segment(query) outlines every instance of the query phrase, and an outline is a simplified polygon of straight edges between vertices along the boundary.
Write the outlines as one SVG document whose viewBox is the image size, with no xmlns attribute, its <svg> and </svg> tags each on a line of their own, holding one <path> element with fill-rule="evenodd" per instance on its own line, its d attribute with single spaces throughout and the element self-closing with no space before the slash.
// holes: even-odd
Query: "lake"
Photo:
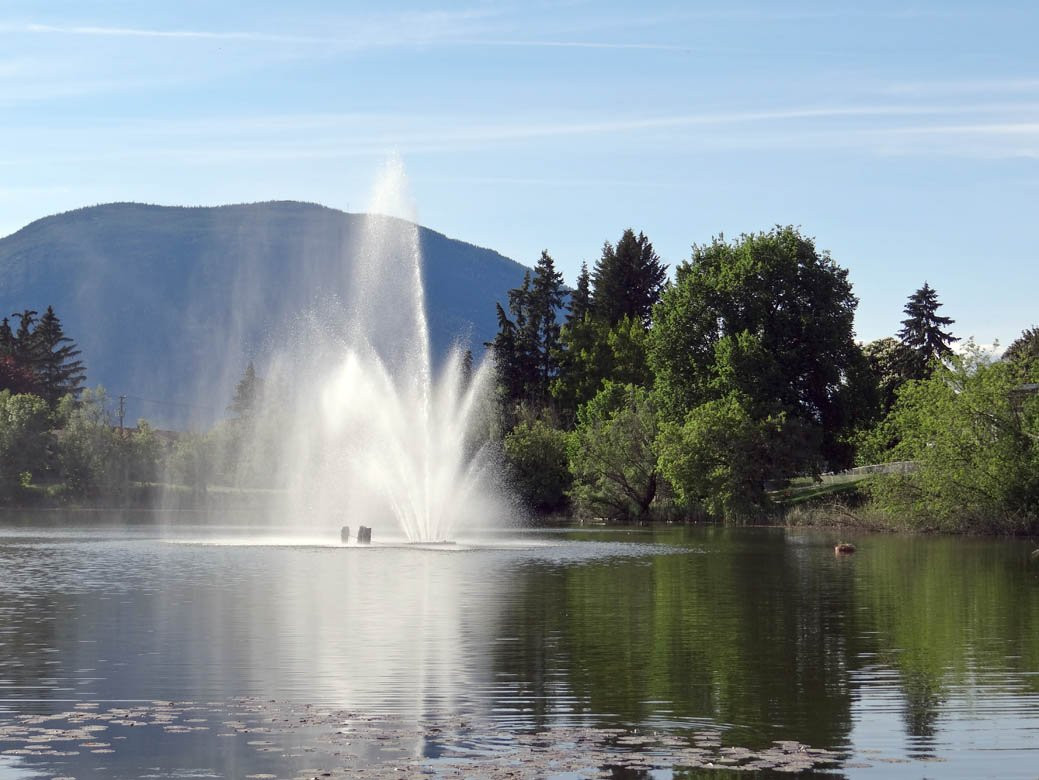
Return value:
<svg viewBox="0 0 1039 780">
<path fill-rule="evenodd" d="M 861 778 L 1039 777 L 1039 563 L 1029 559 L 1034 541 L 854 534 L 855 555 L 834 556 L 835 533 L 774 528 L 666 527 L 647 529 L 524 530 L 435 549 L 383 544 L 341 547 L 335 532 L 260 537 L 237 525 L 163 529 L 146 522 L 76 528 L 8 514 L 0 519 L 0 780 L 41 777 L 615 777 L 815 776 Z"/>
</svg>

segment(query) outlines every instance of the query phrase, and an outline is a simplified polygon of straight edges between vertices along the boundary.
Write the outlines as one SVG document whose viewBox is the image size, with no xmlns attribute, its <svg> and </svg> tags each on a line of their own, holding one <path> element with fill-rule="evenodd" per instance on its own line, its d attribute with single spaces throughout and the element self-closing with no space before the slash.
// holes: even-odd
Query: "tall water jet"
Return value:
<svg viewBox="0 0 1039 780">
<path fill-rule="evenodd" d="M 496 497 L 486 432 L 478 430 L 492 367 L 484 360 L 474 371 L 458 346 L 439 362 L 432 359 L 426 312 L 419 230 L 409 203 L 403 167 L 396 159 L 385 166 L 378 180 L 349 276 L 350 301 L 323 301 L 298 322 L 291 348 L 279 350 L 269 368 L 274 385 L 295 388 L 273 413 L 288 434 L 280 437 L 280 483 L 288 486 L 288 504 L 280 509 L 309 527 L 376 526 L 376 538 L 400 534 L 413 543 L 445 541 L 457 530 L 495 513 Z"/>
</svg>

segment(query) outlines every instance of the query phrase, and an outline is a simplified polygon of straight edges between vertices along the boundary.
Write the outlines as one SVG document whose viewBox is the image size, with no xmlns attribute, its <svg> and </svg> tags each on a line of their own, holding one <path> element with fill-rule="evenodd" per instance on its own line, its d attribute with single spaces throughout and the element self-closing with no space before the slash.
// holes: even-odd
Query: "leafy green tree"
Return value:
<svg viewBox="0 0 1039 780">
<path fill-rule="evenodd" d="M 666 279 L 667 266 L 662 264 L 651 243 L 642 232 L 636 237 L 632 229 L 626 229 L 615 246 L 608 242 L 604 244 L 601 257 L 597 262 L 592 276 L 593 286 L 592 303 L 597 315 L 611 326 L 615 325 L 625 318 L 635 319 L 648 324 L 653 305 L 657 302 Z"/>
<path fill-rule="evenodd" d="M 78 396 L 82 390 L 86 375 L 83 363 L 79 358 L 81 353 L 72 340 L 64 334 L 63 328 L 52 307 L 49 306 L 37 324 L 33 334 L 37 380 L 41 394 L 52 408 L 56 407 L 59 400 L 66 395 Z"/>
<path fill-rule="evenodd" d="M 907 383 L 885 423 L 887 437 L 898 442 L 889 452 L 886 459 L 916 461 L 917 468 L 907 474 L 878 477 L 871 490 L 878 507 L 922 527 L 950 531 L 1034 532 L 1039 529 L 1039 395 L 1021 389 L 1021 378 L 1010 363 L 990 363 L 980 351 L 970 344 L 965 356 L 950 355 L 943 364 L 937 364 L 930 378 Z"/>
<path fill-rule="evenodd" d="M 69 394 L 60 400 L 56 413 L 61 429 L 58 439 L 58 460 L 62 478 L 73 495 L 92 497 L 117 495 L 125 492 L 128 466 L 126 449 L 113 425 L 106 391 L 102 387 L 84 390 L 78 400 Z"/>
<path fill-rule="evenodd" d="M 1015 341 L 1010 344 L 1003 354 L 1002 360 L 1019 366 L 1026 367 L 1039 362 L 1039 326 L 1024 330 Z"/>
<path fill-rule="evenodd" d="M 892 337 L 887 337 L 872 341 L 863 347 L 863 352 L 876 386 L 876 401 L 880 417 L 886 416 L 894 404 L 898 390 L 908 379 L 902 372 L 910 359 L 907 348 L 901 341 Z"/>
<path fill-rule="evenodd" d="M 742 236 L 732 243 L 719 238 L 709 245 L 694 247 L 692 260 L 677 267 L 676 282 L 663 292 L 649 335 L 649 360 L 664 413 L 674 423 L 683 424 L 689 411 L 737 392 L 752 419 L 761 422 L 782 416 L 793 423 L 786 428 L 815 439 L 798 468 L 810 469 L 821 460 L 838 467 L 851 459 L 844 439 L 859 415 L 847 377 L 862 355 L 853 339 L 853 319 L 857 303 L 845 270 L 792 227 L 778 227 L 768 232 Z"/>
<path fill-rule="evenodd" d="M 50 451 L 55 444 L 50 431 L 52 424 L 50 410 L 46 402 L 38 396 L 29 394 L 12 394 L 9 390 L 0 391 L 0 490 L 7 494 L 19 485 L 24 473 L 35 479 L 48 470 Z"/>
<path fill-rule="evenodd" d="M 169 457 L 168 466 L 170 477 L 176 483 L 189 487 L 196 501 L 204 503 L 213 471 L 213 465 L 216 460 L 212 437 L 202 433 L 187 433 L 178 438 Z"/>
<path fill-rule="evenodd" d="M 575 421 L 578 408 L 592 399 L 609 380 L 621 384 L 650 385 L 652 380 L 646 357 L 647 331 L 641 321 L 626 317 L 612 327 L 604 320 L 597 317 L 591 312 L 587 312 L 582 321 L 564 324 L 560 342 L 559 372 L 550 389 L 562 418 L 570 425 Z"/>
<path fill-rule="evenodd" d="M 790 430 L 791 423 L 782 414 L 761 419 L 752 414 L 753 404 L 738 392 L 733 392 L 720 399 L 708 402 L 692 410 L 681 425 L 670 423 L 662 427 L 657 446 L 660 454 L 660 469 L 682 501 L 691 508 L 702 507 L 713 516 L 730 521 L 744 521 L 761 514 L 767 507 L 766 480 L 777 471 L 787 470 L 775 462 L 782 457 L 794 465 L 800 460 L 796 450 L 797 432 Z"/>
<path fill-rule="evenodd" d="M 651 508 L 658 491 L 657 457 L 655 447 L 658 428 L 658 416 L 655 402 L 649 390 L 631 384 L 623 385 L 607 381 L 601 391 L 578 411 L 578 424 L 569 441 L 569 460 L 574 482 L 571 494 L 577 511 L 584 516 L 604 517 L 618 521 L 644 521 L 650 518 Z"/>
<path fill-rule="evenodd" d="M 552 427 L 542 420 L 536 419 L 532 421 L 521 421 L 505 436 L 503 444 L 509 481 L 526 505 L 537 512 L 548 512 L 562 510 L 567 505 L 567 492 L 571 483 L 567 457 L 567 435 L 562 431 Z"/>
<path fill-rule="evenodd" d="M 559 341 L 558 373 L 550 388 L 561 419 L 570 427 L 575 423 L 578 408 L 589 401 L 600 391 L 607 380 L 622 384 L 650 385 L 652 379 L 646 357 L 646 338 L 649 308 L 643 304 L 648 300 L 650 305 L 657 300 L 666 270 L 659 262 L 644 234 L 636 238 L 629 229 L 615 249 L 607 243 L 596 269 L 595 288 L 591 287 L 592 277 L 584 263 L 568 307 L 568 314 Z M 608 295 L 622 296 L 611 303 Z"/>
<path fill-rule="evenodd" d="M 959 340 L 943 327 L 953 324 L 954 320 L 937 314 L 937 310 L 941 307 L 935 290 L 926 283 L 910 296 L 904 309 L 907 318 L 901 322 L 903 326 L 898 335 L 905 350 L 905 362 L 902 373 L 909 379 L 924 379 L 930 376 L 935 362 L 947 358 L 952 352 L 950 344 Z"/>
<path fill-rule="evenodd" d="M 128 467 L 127 478 L 132 481 L 148 483 L 157 481 L 160 477 L 160 470 L 164 461 L 165 449 L 163 444 L 156 432 L 146 420 L 140 419 L 137 423 L 136 429 L 130 433 L 128 440 L 124 444 L 128 452 L 127 457 Z"/>
</svg>

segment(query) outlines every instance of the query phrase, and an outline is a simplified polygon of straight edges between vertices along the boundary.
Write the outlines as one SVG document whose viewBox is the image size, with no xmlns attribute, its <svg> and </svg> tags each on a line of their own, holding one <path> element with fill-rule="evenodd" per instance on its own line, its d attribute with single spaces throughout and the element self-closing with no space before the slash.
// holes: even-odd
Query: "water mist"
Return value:
<svg viewBox="0 0 1039 780">
<path fill-rule="evenodd" d="M 402 164 L 394 160 L 385 166 L 376 185 L 350 274 L 348 301 L 322 300 L 297 320 L 287 344 L 276 350 L 266 369 L 265 402 L 257 423 L 244 441 L 243 461 L 259 452 L 276 450 L 276 518 L 307 530 L 365 525 L 375 529 L 376 539 L 439 542 L 454 539 L 457 532 L 498 522 L 505 513 L 495 483 L 498 471 L 487 440 L 488 402 L 492 371 L 489 361 L 470 366 L 460 345 L 438 362 L 432 358 L 425 306 L 419 230 L 409 203 Z"/>
</svg>

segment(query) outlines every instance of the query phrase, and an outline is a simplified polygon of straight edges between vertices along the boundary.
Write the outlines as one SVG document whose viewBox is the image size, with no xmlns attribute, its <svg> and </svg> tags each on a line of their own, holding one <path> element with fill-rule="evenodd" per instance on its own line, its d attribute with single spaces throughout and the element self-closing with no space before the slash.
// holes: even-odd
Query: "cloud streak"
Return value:
<svg viewBox="0 0 1039 780">
<path fill-rule="evenodd" d="M 492 122 L 450 114 L 419 115 L 367 113 L 254 116 L 125 122 L 116 118 L 77 128 L 74 137 L 61 128 L 41 127 L 22 130 L 48 148 L 48 161 L 123 160 L 134 158 L 219 164 L 246 161 L 300 161 L 383 155 L 392 148 L 408 154 L 432 154 L 500 148 L 559 144 L 580 139 L 598 139 L 609 148 L 631 150 L 664 143 L 684 155 L 720 148 L 750 150 L 783 149 L 841 150 L 878 155 L 953 155 L 965 157 L 1034 157 L 1039 149 L 1039 105 L 979 103 L 950 106 L 882 104 L 867 106 L 837 105 L 666 115 L 636 119 L 591 118 L 539 122 L 507 121 Z M 0 160 L 9 167 L 33 163 L 25 154 Z M 82 154 L 83 138 L 99 138 L 95 151 Z"/>
<path fill-rule="evenodd" d="M 28 23 L 21 25 L 0 24 L 0 31 L 75 36 L 135 38 L 157 38 L 198 40 L 244 41 L 299 44 L 325 42 L 331 39 L 306 36 L 286 35 L 255 32 L 188 30 L 171 30 L 102 26 L 84 25 L 53 25 L 33 23 Z"/>
<path fill-rule="evenodd" d="M 64 25 L 29 22 L 20 24 L 0 23 L 0 32 L 103 38 L 154 39 L 256 43 L 260 44 L 345 46 L 353 48 L 372 48 L 423 43 L 470 47 L 539 48 L 668 51 L 688 51 L 691 47 L 653 42 L 518 39 L 464 36 L 455 27 L 458 22 L 483 18 L 484 14 L 465 12 L 458 13 L 439 12 L 430 14 L 402 14 L 398 16 L 374 17 L 359 21 L 359 30 L 349 35 L 307 35 L 235 30 L 167 29 L 97 25 Z"/>
</svg>

